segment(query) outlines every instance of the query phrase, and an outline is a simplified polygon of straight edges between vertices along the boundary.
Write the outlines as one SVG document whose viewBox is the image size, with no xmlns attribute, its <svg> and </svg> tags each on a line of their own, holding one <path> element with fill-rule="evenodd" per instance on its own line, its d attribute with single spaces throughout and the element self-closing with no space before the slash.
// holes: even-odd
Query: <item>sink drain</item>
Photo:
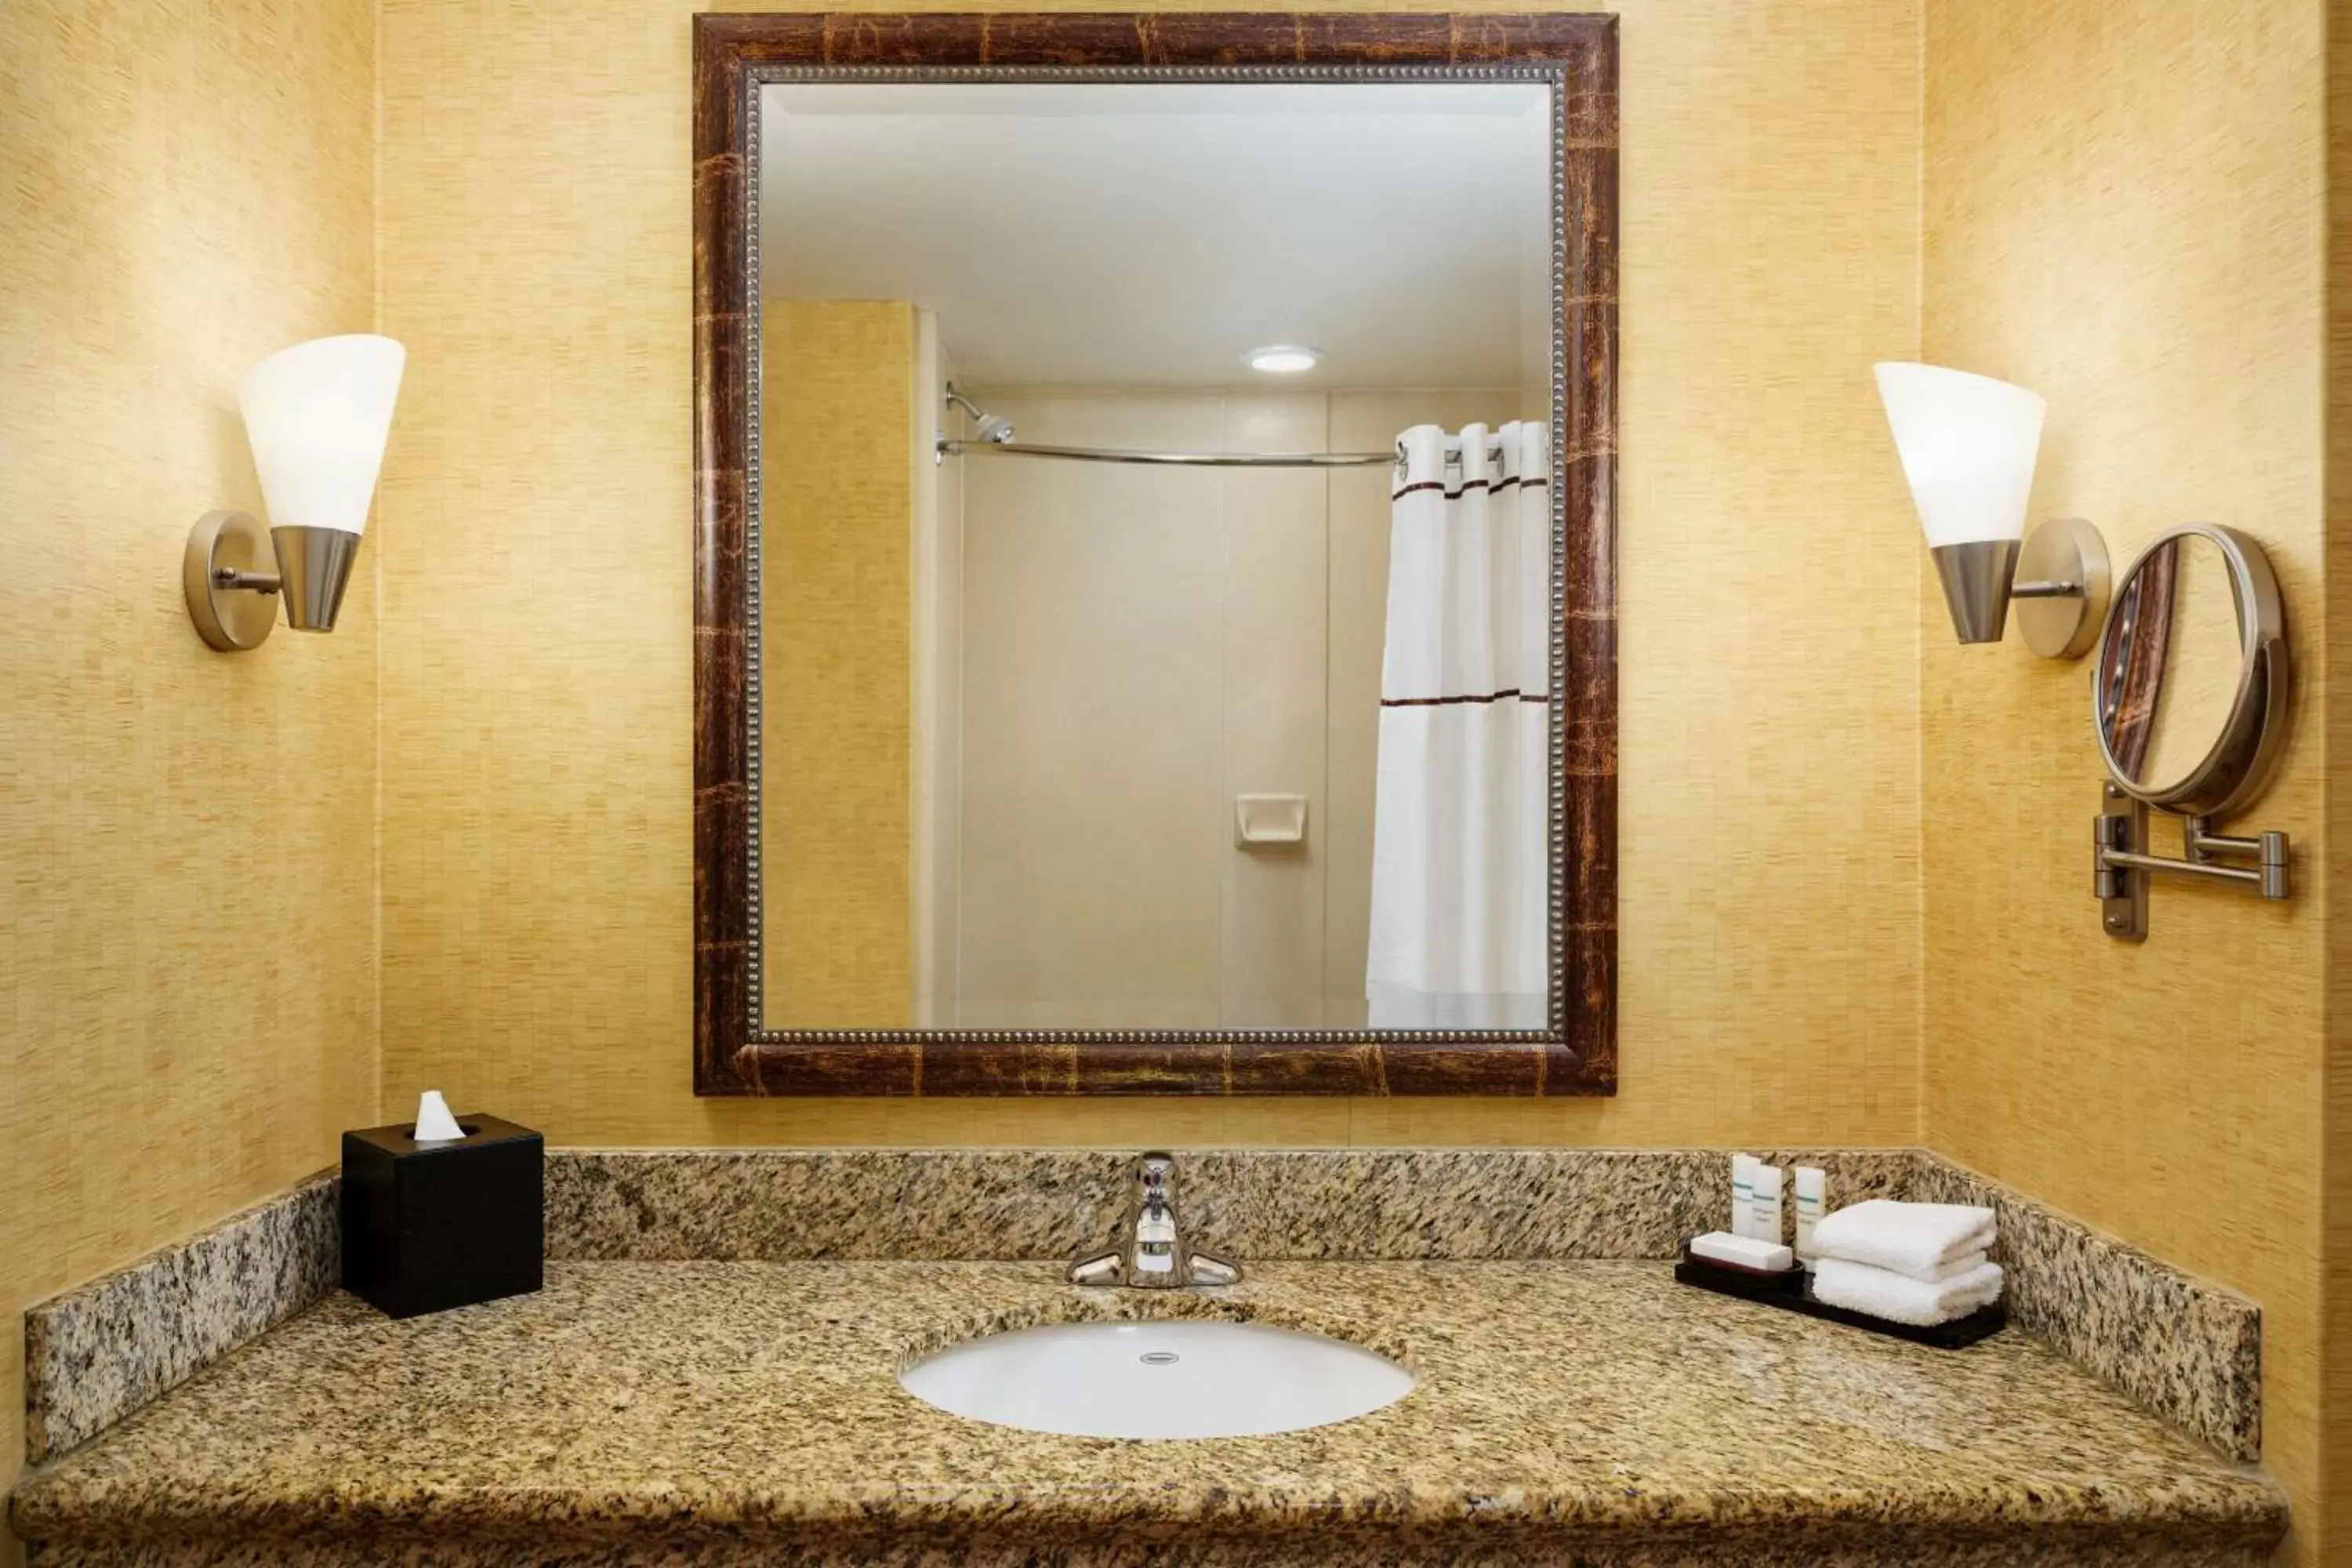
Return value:
<svg viewBox="0 0 2352 1568">
<path fill-rule="evenodd" d="M 1181 1358 L 1175 1352 L 1165 1351 L 1154 1351 L 1142 1353 L 1138 1359 L 1144 1364 L 1157 1366 L 1174 1364 Z"/>
</svg>

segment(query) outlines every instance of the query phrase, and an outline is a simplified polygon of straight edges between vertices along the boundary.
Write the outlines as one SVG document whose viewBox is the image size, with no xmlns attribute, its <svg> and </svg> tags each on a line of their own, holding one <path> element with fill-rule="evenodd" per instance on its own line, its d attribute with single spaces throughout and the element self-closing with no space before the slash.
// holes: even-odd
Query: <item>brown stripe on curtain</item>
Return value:
<svg viewBox="0 0 2352 1568">
<path fill-rule="evenodd" d="M 1473 481 L 1461 489 L 1444 491 L 1447 499 L 1454 499 L 1469 489 L 1503 489 L 1512 488 L 1548 489 L 1548 479 L 1509 479 L 1497 481 Z M 1392 501 L 1409 494 L 1420 491 L 1444 489 L 1443 480 L 1428 480 L 1408 485 L 1391 493 Z"/>
<path fill-rule="evenodd" d="M 1401 699 L 1383 698 L 1380 704 L 1384 708 L 1423 707 L 1469 704 L 1486 705 L 1499 701 L 1515 700 L 1530 703 L 1544 703 L 1549 701 L 1548 694 L 1524 692 L 1517 689 L 1508 689 L 1492 693 L 1455 695 L 1428 698 Z"/>
</svg>

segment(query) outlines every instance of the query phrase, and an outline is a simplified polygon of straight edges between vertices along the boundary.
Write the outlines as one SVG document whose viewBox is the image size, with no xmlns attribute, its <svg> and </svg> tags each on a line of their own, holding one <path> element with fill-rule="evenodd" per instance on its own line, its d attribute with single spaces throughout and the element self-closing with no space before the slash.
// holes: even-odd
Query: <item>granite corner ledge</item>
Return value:
<svg viewBox="0 0 2352 1568">
<path fill-rule="evenodd" d="M 339 1177 L 326 1170 L 196 1233 L 27 1309 L 25 1314 L 26 1461 L 41 1464 L 86 1440 L 330 1293 L 340 1278 Z"/>
<path fill-rule="evenodd" d="M 2110 1385 L 2232 1458 L 2252 1462 L 2261 1458 L 2261 1309 L 2255 1301 L 2216 1282 L 2195 1276 L 1932 1151 L 1921 1150 L 1907 1196 L 1918 1201 L 1975 1204 L 1995 1209 L 2000 1237 L 1996 1256 L 2007 1269 L 2007 1301 L 2013 1321 Z"/>
</svg>

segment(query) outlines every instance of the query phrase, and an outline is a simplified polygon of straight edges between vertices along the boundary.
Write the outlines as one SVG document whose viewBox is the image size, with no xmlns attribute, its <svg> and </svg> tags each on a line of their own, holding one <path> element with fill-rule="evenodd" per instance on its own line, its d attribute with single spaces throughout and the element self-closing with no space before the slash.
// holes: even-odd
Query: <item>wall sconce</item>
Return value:
<svg viewBox="0 0 2352 1568">
<path fill-rule="evenodd" d="M 253 649 L 268 638 L 283 601 L 287 623 L 298 630 L 331 631 L 357 555 L 383 457 L 406 354 L 403 345 L 386 336 L 354 334 L 313 340 L 285 349 L 251 367 L 239 384 L 239 405 L 272 527 L 267 530 L 247 512 L 209 510 L 193 527 L 184 557 L 184 589 L 192 618 L 206 644 L 225 651 Z"/>
<path fill-rule="evenodd" d="M 2089 650 L 2104 620 L 2111 573 L 2104 540 L 2088 521 L 2067 518 L 2045 523 L 2025 540 L 2023 528 L 2046 406 L 2040 395 L 2005 382 L 1937 366 L 1897 362 L 1874 366 L 1879 391 L 1960 643 L 1997 642 L 2002 638 L 2011 598 L 2023 600 L 2019 617 L 2027 645 L 2042 657 L 2077 658 Z"/>
</svg>

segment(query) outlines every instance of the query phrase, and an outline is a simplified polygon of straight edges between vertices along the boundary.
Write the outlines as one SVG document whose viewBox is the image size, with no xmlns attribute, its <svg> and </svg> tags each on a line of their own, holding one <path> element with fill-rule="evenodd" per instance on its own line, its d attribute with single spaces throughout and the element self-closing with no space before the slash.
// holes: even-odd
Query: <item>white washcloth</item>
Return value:
<svg viewBox="0 0 2352 1568">
<path fill-rule="evenodd" d="M 1938 1282 L 1916 1279 L 1866 1265 L 1826 1258 L 1815 1262 L 1811 1290 L 1816 1300 L 1866 1315 L 1916 1326 L 1933 1326 L 1959 1318 L 1999 1300 L 2004 1278 L 2000 1265 L 1984 1262 L 1964 1274 Z"/>
<path fill-rule="evenodd" d="M 1984 1252 L 1997 1237 L 1994 1211 L 1979 1206 L 1908 1203 L 1875 1198 L 1845 1207 L 1822 1218 L 1814 1227 L 1812 1242 L 1815 1256 L 1869 1265 L 1922 1280 L 1936 1281 L 1948 1265 L 1969 1254 Z"/>
</svg>

